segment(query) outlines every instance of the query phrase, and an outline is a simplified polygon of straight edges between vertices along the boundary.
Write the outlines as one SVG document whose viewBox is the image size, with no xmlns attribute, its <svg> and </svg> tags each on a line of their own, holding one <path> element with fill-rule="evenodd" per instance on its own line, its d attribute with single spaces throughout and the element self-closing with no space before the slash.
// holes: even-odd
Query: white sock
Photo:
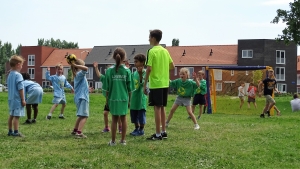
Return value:
<svg viewBox="0 0 300 169">
<path fill-rule="evenodd" d="M 162 136 L 161 135 L 161 133 L 157 134 L 156 132 L 156 137 Z"/>
<path fill-rule="evenodd" d="M 49 112 L 48 116 L 52 116 L 51 112 L 50 114 Z"/>
<path fill-rule="evenodd" d="M 58 115 L 61 116 L 63 116 L 63 114 Z"/>
<path fill-rule="evenodd" d="M 162 131 L 162 133 L 166 133 L 166 131 Z"/>
</svg>

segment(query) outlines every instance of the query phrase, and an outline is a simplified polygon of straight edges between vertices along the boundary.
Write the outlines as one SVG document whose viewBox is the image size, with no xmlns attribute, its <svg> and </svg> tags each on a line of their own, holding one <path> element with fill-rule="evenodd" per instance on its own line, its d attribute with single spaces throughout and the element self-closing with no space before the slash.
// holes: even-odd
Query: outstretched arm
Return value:
<svg viewBox="0 0 300 169">
<path fill-rule="evenodd" d="M 100 78 L 101 74 L 98 68 L 98 62 L 94 62 L 93 64 L 97 77 Z"/>
</svg>

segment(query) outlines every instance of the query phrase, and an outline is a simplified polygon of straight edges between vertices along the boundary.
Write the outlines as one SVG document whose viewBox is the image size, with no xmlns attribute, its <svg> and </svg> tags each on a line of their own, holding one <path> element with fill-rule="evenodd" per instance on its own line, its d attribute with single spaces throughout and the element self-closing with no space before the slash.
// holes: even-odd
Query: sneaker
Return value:
<svg viewBox="0 0 300 169">
<path fill-rule="evenodd" d="M 136 136 L 137 132 L 138 134 L 139 129 L 136 128 L 136 129 L 131 132 L 130 135 Z"/>
<path fill-rule="evenodd" d="M 12 133 L 11 137 L 12 136 L 17 137 L 26 137 L 20 133 Z"/>
<path fill-rule="evenodd" d="M 34 119 L 30 122 L 32 123 L 36 123 L 36 119 Z"/>
<path fill-rule="evenodd" d="M 72 134 L 70 135 L 76 135 L 78 133 L 74 131 L 70 133 Z"/>
<path fill-rule="evenodd" d="M 196 123 L 194 129 L 196 130 L 200 129 L 200 126 L 197 124 Z"/>
<path fill-rule="evenodd" d="M 107 127 L 108 128 L 104 128 L 102 131 L 103 133 L 110 132 L 110 129 Z"/>
<path fill-rule="evenodd" d="M 75 136 L 75 138 L 79 139 L 83 138 L 87 138 L 88 137 L 83 134 L 84 133 L 78 134 L 78 132 Z"/>
<path fill-rule="evenodd" d="M 118 131 L 120 135 L 122 132 L 122 127 L 119 127 L 119 131 Z"/>
<path fill-rule="evenodd" d="M 111 141 L 107 144 L 110 146 L 116 146 L 116 143 Z"/>
<path fill-rule="evenodd" d="M 157 138 L 156 134 L 155 134 L 151 135 L 151 136 L 146 139 L 148 140 L 162 140 L 162 136 L 158 136 Z"/>
<path fill-rule="evenodd" d="M 29 119 L 28 119 L 22 124 L 31 124 L 33 122 Z"/>
<path fill-rule="evenodd" d="M 199 120 L 201 117 L 202 116 L 198 116 L 197 119 Z"/>
<path fill-rule="evenodd" d="M 12 132 L 7 132 L 9 133 L 6 135 L 11 136 L 14 134 Z"/>
<path fill-rule="evenodd" d="M 49 120 L 53 117 L 48 115 L 47 115 L 46 118 L 46 120 Z"/>
<path fill-rule="evenodd" d="M 143 136 L 144 134 L 144 130 L 139 130 L 135 133 L 136 134 L 132 136 Z"/>
<path fill-rule="evenodd" d="M 66 118 L 62 115 L 59 115 L 60 120 L 61 119 L 65 119 Z"/>
<path fill-rule="evenodd" d="M 124 140 L 122 141 L 120 141 L 121 146 L 122 145 L 126 145 L 126 141 Z"/>
<path fill-rule="evenodd" d="M 168 133 L 164 132 L 162 133 L 161 134 L 161 135 L 163 139 L 167 139 L 167 134 Z"/>
<path fill-rule="evenodd" d="M 261 118 L 265 118 L 265 115 L 263 114 L 260 115 Z"/>
<path fill-rule="evenodd" d="M 267 111 L 267 114 L 269 118 L 270 116 L 270 111 Z"/>
</svg>

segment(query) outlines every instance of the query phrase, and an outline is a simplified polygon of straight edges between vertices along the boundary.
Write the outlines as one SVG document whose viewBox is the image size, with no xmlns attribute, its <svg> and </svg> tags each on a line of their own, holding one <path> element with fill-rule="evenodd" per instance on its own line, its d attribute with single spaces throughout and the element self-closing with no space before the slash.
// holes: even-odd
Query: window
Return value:
<svg viewBox="0 0 300 169">
<path fill-rule="evenodd" d="M 202 67 L 202 70 L 205 74 L 206 71 L 206 67 Z"/>
<path fill-rule="evenodd" d="M 47 69 L 48 68 L 42 68 L 42 79 L 46 79 L 45 72 L 46 74 Z"/>
<path fill-rule="evenodd" d="M 88 71 L 86 75 L 86 78 L 89 79 L 93 79 L 93 67 L 88 67 Z"/>
<path fill-rule="evenodd" d="M 253 50 L 242 50 L 242 58 L 253 58 Z"/>
<path fill-rule="evenodd" d="M 42 83 L 42 87 L 49 86 L 50 86 L 50 82 L 48 81 L 43 81 Z"/>
<path fill-rule="evenodd" d="M 214 79 L 217 80 L 222 80 L 222 70 L 214 69 Z"/>
<path fill-rule="evenodd" d="M 174 76 L 177 76 L 177 67 L 175 67 L 174 70 Z"/>
<path fill-rule="evenodd" d="M 276 67 L 275 74 L 277 81 L 285 81 L 285 67 Z"/>
<path fill-rule="evenodd" d="M 28 55 L 28 66 L 35 66 L 35 55 Z"/>
<path fill-rule="evenodd" d="M 244 74 L 249 75 L 249 72 L 247 71 L 244 72 L 246 73 Z"/>
<path fill-rule="evenodd" d="M 216 91 L 222 91 L 222 83 L 216 83 Z"/>
<path fill-rule="evenodd" d="M 30 76 L 30 79 L 34 79 L 35 77 L 35 72 L 34 68 L 28 68 L 28 72 Z"/>
<path fill-rule="evenodd" d="M 67 79 L 68 75 L 68 72 L 70 68 L 63 68 L 63 74 Z"/>
<path fill-rule="evenodd" d="M 276 64 L 285 64 L 285 51 L 283 50 L 276 50 Z"/>
<path fill-rule="evenodd" d="M 297 85 L 300 85 L 300 74 L 297 74 Z"/>
<path fill-rule="evenodd" d="M 287 92 L 286 87 L 287 87 L 286 84 L 278 83 L 277 86 L 278 91 L 280 91 L 282 93 L 286 93 Z"/>
<path fill-rule="evenodd" d="M 234 70 L 231 70 L 231 76 L 234 76 Z"/>
<path fill-rule="evenodd" d="M 138 70 L 137 69 L 136 67 L 132 67 L 132 73 L 133 73 Z"/>
<path fill-rule="evenodd" d="M 297 87 L 297 93 L 300 93 L 300 87 Z"/>
<path fill-rule="evenodd" d="M 190 72 L 189 77 L 190 79 L 193 78 L 194 67 L 186 67 L 189 71 Z"/>
</svg>

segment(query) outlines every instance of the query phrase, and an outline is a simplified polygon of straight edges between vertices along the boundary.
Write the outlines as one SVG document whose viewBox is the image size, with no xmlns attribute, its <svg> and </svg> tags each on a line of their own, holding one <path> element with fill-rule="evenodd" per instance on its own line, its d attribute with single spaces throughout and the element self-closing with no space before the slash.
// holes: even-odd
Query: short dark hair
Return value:
<svg viewBox="0 0 300 169">
<path fill-rule="evenodd" d="M 162 31 L 157 29 L 153 30 L 150 30 L 150 37 L 154 37 L 155 38 L 157 42 L 161 42 L 160 41 L 162 38 Z"/>
<path fill-rule="evenodd" d="M 145 65 L 146 57 L 144 54 L 138 54 L 134 56 L 134 59 L 139 61 L 140 62 L 144 63 Z"/>
<path fill-rule="evenodd" d="M 298 94 L 297 93 L 293 95 L 294 100 L 295 99 L 298 98 Z"/>
<path fill-rule="evenodd" d="M 29 80 L 30 78 L 30 77 L 29 73 L 21 73 L 22 76 L 24 80 Z"/>
</svg>

